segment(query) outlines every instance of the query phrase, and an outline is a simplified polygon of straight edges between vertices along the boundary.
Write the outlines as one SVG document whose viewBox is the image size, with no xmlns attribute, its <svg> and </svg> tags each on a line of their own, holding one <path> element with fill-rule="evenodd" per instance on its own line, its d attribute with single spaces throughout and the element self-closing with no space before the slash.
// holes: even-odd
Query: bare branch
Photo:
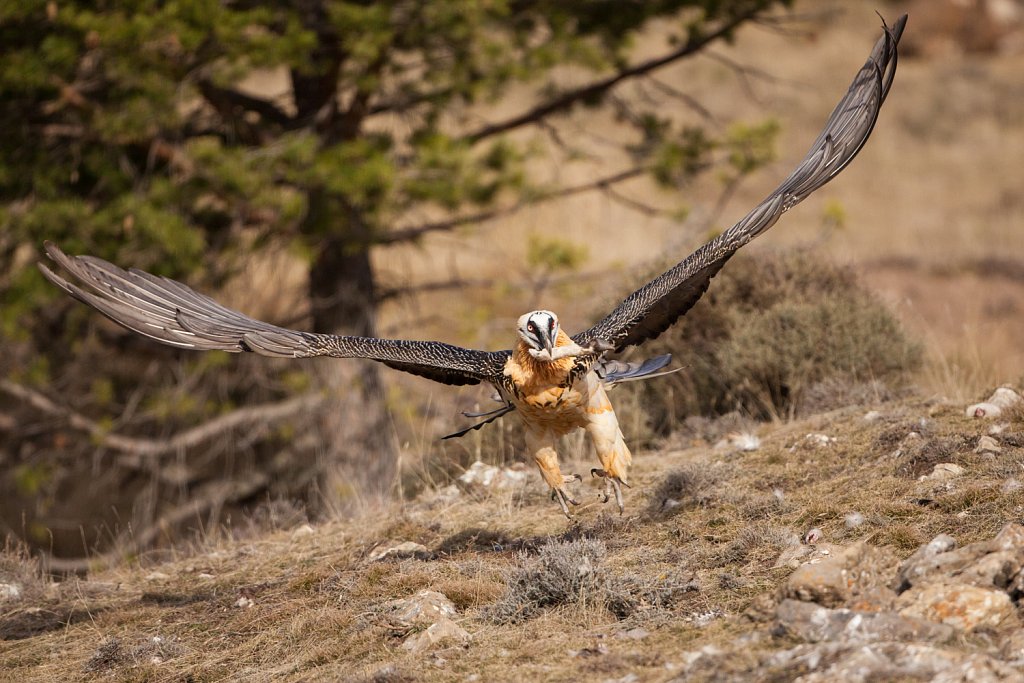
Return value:
<svg viewBox="0 0 1024 683">
<path fill-rule="evenodd" d="M 611 200 L 635 211 L 648 216 L 672 216 L 674 212 L 670 210 L 650 205 L 623 194 L 613 187 L 609 186 L 602 189 L 602 192 Z"/>
<path fill-rule="evenodd" d="M 533 123 L 554 113 L 570 109 L 578 102 L 594 98 L 604 93 L 622 81 L 641 76 L 700 51 L 707 45 L 721 38 L 745 22 L 764 11 L 760 7 L 743 13 L 731 19 L 709 33 L 691 38 L 679 48 L 661 56 L 621 70 L 611 76 L 596 81 L 587 85 L 571 90 L 538 105 L 526 112 L 500 122 L 487 125 L 463 138 L 470 143 L 476 143 L 486 138 Z"/>
<path fill-rule="evenodd" d="M 394 230 L 378 240 L 379 244 L 392 244 L 414 240 L 428 233 L 450 231 L 462 226 L 476 224 L 495 218 L 513 214 L 528 206 L 587 192 L 606 188 L 646 173 L 649 169 L 646 165 L 632 168 L 589 182 L 552 191 L 530 200 L 523 200 L 506 207 L 497 208 L 436 222 Z"/>
<path fill-rule="evenodd" d="M 682 102 L 689 108 L 711 124 L 716 122 L 714 117 L 709 110 L 704 107 L 697 99 L 690 95 L 677 89 L 672 86 L 653 76 L 649 76 L 648 80 L 655 88 L 672 97 Z"/>
<path fill-rule="evenodd" d="M 102 425 L 66 407 L 58 405 L 43 394 L 31 388 L 3 379 L 0 383 L 0 390 L 24 401 L 45 413 L 63 418 L 71 427 L 85 432 L 105 446 L 139 457 L 153 457 L 193 447 L 231 429 L 255 422 L 264 422 L 280 420 L 314 408 L 325 400 L 320 394 L 309 393 L 283 401 L 242 408 L 208 421 L 165 440 L 146 439 L 109 433 Z"/>
<path fill-rule="evenodd" d="M 466 279 L 457 277 L 447 280 L 435 281 L 399 287 L 393 287 L 382 291 L 375 297 L 375 301 L 379 303 L 406 295 L 444 291 L 454 289 L 462 289 L 468 287 L 485 287 L 493 283 L 493 279 Z"/>
</svg>

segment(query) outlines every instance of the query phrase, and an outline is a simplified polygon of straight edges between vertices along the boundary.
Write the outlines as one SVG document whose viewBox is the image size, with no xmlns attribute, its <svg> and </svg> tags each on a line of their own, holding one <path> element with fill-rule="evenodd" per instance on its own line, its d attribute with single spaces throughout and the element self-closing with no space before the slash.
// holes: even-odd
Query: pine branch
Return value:
<svg viewBox="0 0 1024 683">
<path fill-rule="evenodd" d="M 552 114 L 570 109 L 579 102 L 600 96 L 619 83 L 632 78 L 636 78 L 698 52 L 711 43 L 725 36 L 739 26 L 763 12 L 763 8 L 759 7 L 738 15 L 711 32 L 700 36 L 692 37 L 679 48 L 661 56 L 621 70 L 611 76 L 596 81 L 587 85 L 571 90 L 538 105 L 524 113 L 494 124 L 489 124 L 466 136 L 462 139 L 473 144 L 492 136 L 534 123 Z"/>
</svg>

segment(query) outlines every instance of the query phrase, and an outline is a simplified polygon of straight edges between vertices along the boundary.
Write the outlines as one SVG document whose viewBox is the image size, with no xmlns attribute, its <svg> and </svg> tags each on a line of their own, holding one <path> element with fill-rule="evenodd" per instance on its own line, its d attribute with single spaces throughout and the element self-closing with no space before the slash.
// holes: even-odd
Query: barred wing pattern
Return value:
<svg viewBox="0 0 1024 683">
<path fill-rule="evenodd" d="M 792 174 L 772 193 L 739 222 L 660 276 L 632 294 L 595 326 L 573 337 L 582 347 L 601 340 L 611 343 L 616 351 L 657 337 L 693 306 L 708 288 L 710 281 L 736 251 L 772 226 L 783 214 L 840 173 L 860 151 L 870 135 L 892 83 L 897 65 L 897 47 L 908 17 L 904 14 L 891 28 L 883 23 L 884 32 L 843 98 L 832 112 L 824 129 L 813 144 L 809 153 Z"/>
<path fill-rule="evenodd" d="M 319 334 L 291 330 L 253 319 L 224 306 L 177 281 L 133 269 L 126 271 L 102 259 L 91 256 L 68 256 L 53 243 L 45 242 L 45 250 L 50 258 L 82 284 L 71 283 L 41 264 L 40 269 L 46 278 L 78 300 L 98 310 L 112 320 L 128 329 L 168 345 L 197 350 L 247 351 L 267 356 L 303 358 L 320 356 L 365 358 L 446 384 L 477 384 L 482 381 L 499 382 L 509 351 L 491 352 L 472 350 L 438 342 L 396 340 Z"/>
</svg>

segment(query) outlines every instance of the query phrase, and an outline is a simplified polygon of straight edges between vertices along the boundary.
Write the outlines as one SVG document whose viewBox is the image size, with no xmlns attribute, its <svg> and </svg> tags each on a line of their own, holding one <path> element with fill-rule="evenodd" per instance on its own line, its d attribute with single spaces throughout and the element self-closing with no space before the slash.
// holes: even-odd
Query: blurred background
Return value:
<svg viewBox="0 0 1024 683">
<path fill-rule="evenodd" d="M 371 505 L 442 483 L 477 458 L 496 463 L 522 457 L 514 419 L 443 444 L 437 438 L 466 425 L 458 411 L 489 406 L 489 389 L 445 387 L 357 361 L 295 361 L 176 351 L 128 333 L 46 284 L 35 267 L 43 241 L 181 280 L 254 317 L 305 330 L 446 341 L 489 350 L 509 347 L 518 315 L 538 307 L 555 309 L 567 331 L 582 329 L 640 285 L 740 218 L 798 163 L 882 32 L 876 9 L 889 21 L 910 13 L 895 84 L 868 146 L 844 174 L 791 212 L 727 268 L 688 319 L 644 352 L 671 351 L 685 371 L 620 393 L 627 438 L 646 448 L 694 435 L 695 416 L 778 420 L 851 403 L 868 403 L 909 391 L 964 403 L 1024 374 L 1024 258 L 1022 177 L 1024 150 L 1024 3 L 1017 0 L 553 2 L 345 2 L 306 0 L 276 4 L 211 2 L 90 4 L 50 0 L 0 9 L 0 119 L 0 533 L 37 551 L 59 572 L 221 534 L 242 534 Z"/>
</svg>

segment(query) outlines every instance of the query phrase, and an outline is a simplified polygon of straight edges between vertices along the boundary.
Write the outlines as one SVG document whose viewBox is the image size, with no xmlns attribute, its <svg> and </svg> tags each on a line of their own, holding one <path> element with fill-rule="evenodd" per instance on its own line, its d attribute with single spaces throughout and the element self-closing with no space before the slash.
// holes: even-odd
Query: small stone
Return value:
<svg viewBox="0 0 1024 683">
<path fill-rule="evenodd" d="M 146 581 L 165 581 L 171 578 L 168 574 L 158 571 L 154 571 L 147 575 L 145 578 Z"/>
<path fill-rule="evenodd" d="M 960 466 L 953 463 L 937 463 L 930 474 L 919 477 L 919 481 L 942 481 L 952 479 L 960 476 L 964 473 L 964 469 Z"/>
<path fill-rule="evenodd" d="M 255 604 L 253 600 L 247 597 L 243 596 L 236 600 L 233 606 L 240 608 L 250 608 Z"/>
<path fill-rule="evenodd" d="M 983 435 L 979 439 L 974 452 L 978 454 L 982 454 L 986 453 L 993 454 L 1001 453 L 1002 449 L 997 440 L 991 436 Z"/>
<path fill-rule="evenodd" d="M 383 606 L 389 618 L 396 626 L 403 627 L 431 624 L 441 619 L 455 616 L 458 612 L 453 602 L 440 592 L 427 590 L 421 590 L 412 597 L 389 601 Z"/>
<path fill-rule="evenodd" d="M 1023 399 L 1018 393 L 1011 389 L 1006 387 L 999 387 L 986 401 L 966 407 L 966 414 L 968 417 L 992 419 L 999 416 L 1006 410 L 1020 403 Z"/>
<path fill-rule="evenodd" d="M 730 440 L 734 448 L 742 452 L 750 452 L 758 450 L 761 444 L 760 438 L 755 434 L 747 432 L 742 432 L 736 434 L 730 435 Z"/>
<path fill-rule="evenodd" d="M 373 562 L 391 559 L 404 559 L 408 558 L 425 559 L 429 559 L 432 555 L 426 547 L 418 543 L 408 541 L 401 543 L 379 548 L 370 553 L 369 560 Z"/>
<path fill-rule="evenodd" d="M 291 536 L 293 540 L 299 539 L 314 535 L 316 531 L 312 526 L 308 524 L 303 524 L 292 531 Z"/>
<path fill-rule="evenodd" d="M 844 517 L 844 524 L 847 529 L 854 529 L 864 524 L 865 518 L 862 513 L 854 511 L 846 514 Z"/>
<path fill-rule="evenodd" d="M 824 535 L 821 529 L 817 527 L 813 527 L 804 536 L 803 542 L 808 545 L 815 545 L 822 539 Z"/>
<path fill-rule="evenodd" d="M 215 578 L 215 576 L 214 575 L 209 573 L 204 572 L 197 574 L 198 578 L 206 580 L 210 580 Z"/>
<path fill-rule="evenodd" d="M 814 447 L 827 447 L 837 442 L 838 438 L 829 436 L 825 434 L 817 433 L 807 433 L 804 439 L 807 443 Z"/>
<path fill-rule="evenodd" d="M 457 480 L 468 488 L 478 487 L 483 488 L 491 488 L 499 490 L 517 487 L 526 483 L 530 475 L 528 468 L 524 464 L 519 463 L 503 468 L 492 465 L 488 465 L 478 460 L 473 463 Z"/>
<path fill-rule="evenodd" d="M 945 580 L 909 589 L 897 599 L 900 615 L 916 617 L 953 626 L 967 633 L 983 628 L 996 628 L 1015 616 L 1015 607 L 1006 592 Z"/>
<path fill-rule="evenodd" d="M 450 619 L 446 617 L 441 617 L 423 631 L 410 636 L 402 643 L 402 648 L 411 652 L 421 652 L 438 646 L 442 644 L 454 644 L 459 645 L 467 643 L 472 637 L 469 633 Z"/>
<path fill-rule="evenodd" d="M 782 587 L 781 592 L 782 598 L 790 598 L 807 602 L 813 602 L 829 607 L 842 605 L 850 596 L 846 565 L 846 552 L 829 556 L 816 563 L 803 564 L 793 572 Z"/>
<path fill-rule="evenodd" d="M 0 583 L 0 602 L 13 602 L 19 600 L 22 594 L 22 589 L 20 585 L 15 583 Z"/>
<path fill-rule="evenodd" d="M 928 543 L 921 546 L 906 560 L 900 566 L 893 588 L 899 592 L 906 590 L 921 578 L 933 572 L 937 565 L 935 558 L 956 548 L 956 540 L 947 534 L 939 534 Z"/>
<path fill-rule="evenodd" d="M 876 422 L 882 418 L 882 413 L 877 410 L 871 410 L 864 415 L 863 419 L 868 422 Z"/>
</svg>

